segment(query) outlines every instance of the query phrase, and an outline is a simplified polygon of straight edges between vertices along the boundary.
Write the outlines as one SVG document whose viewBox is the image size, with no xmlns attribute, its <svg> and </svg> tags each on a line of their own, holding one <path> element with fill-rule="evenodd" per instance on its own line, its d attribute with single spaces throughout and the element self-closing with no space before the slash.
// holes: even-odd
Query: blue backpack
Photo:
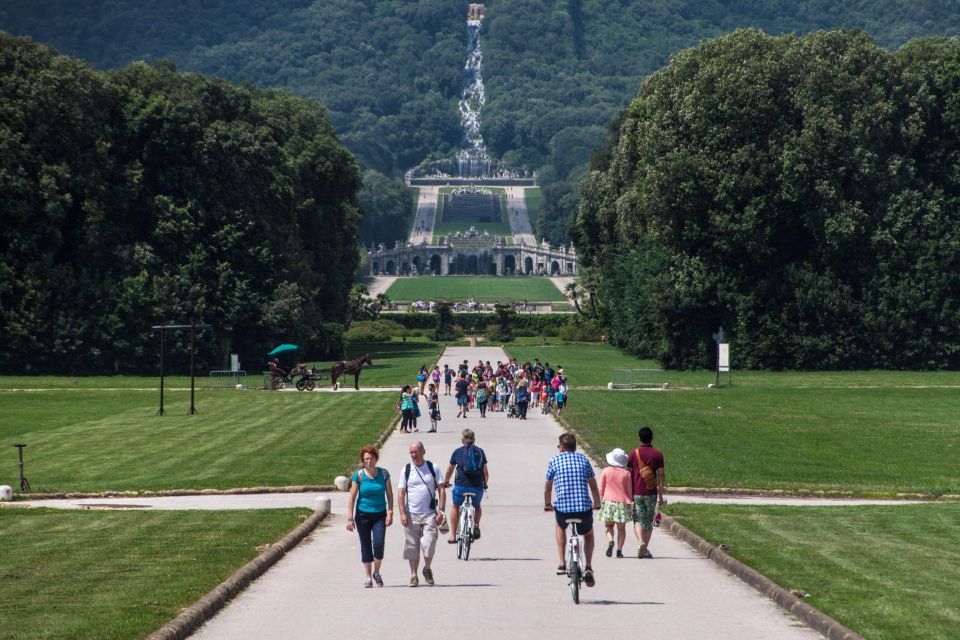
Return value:
<svg viewBox="0 0 960 640">
<path fill-rule="evenodd" d="M 476 472 L 482 470 L 483 462 L 483 458 L 482 451 L 473 445 L 469 445 L 464 449 L 463 456 L 463 463 L 459 466 L 466 472 Z"/>
</svg>

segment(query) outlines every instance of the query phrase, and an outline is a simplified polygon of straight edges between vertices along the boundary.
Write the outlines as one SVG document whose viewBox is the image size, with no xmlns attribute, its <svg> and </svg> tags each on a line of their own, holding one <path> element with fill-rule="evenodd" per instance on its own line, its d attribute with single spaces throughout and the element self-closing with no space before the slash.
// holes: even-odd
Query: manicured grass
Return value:
<svg viewBox="0 0 960 640">
<path fill-rule="evenodd" d="M 655 429 L 655 444 L 666 453 L 668 484 L 677 486 L 849 491 L 860 495 L 920 492 L 934 495 L 960 493 L 956 462 L 960 451 L 960 431 L 955 424 L 959 390 L 938 388 L 846 388 L 812 389 L 751 386 L 719 390 L 673 391 L 573 391 L 563 417 L 600 453 L 618 446 L 628 450 L 636 445 L 638 427 L 648 425 Z"/>
<path fill-rule="evenodd" d="M 0 376 L 0 390 L 17 389 L 131 389 L 159 389 L 160 379 L 158 374 L 151 376 L 120 375 L 114 376 Z M 189 388 L 190 382 L 189 376 L 177 376 L 165 376 L 165 388 Z M 198 372 L 196 379 L 196 388 L 209 387 L 208 372 Z"/>
<path fill-rule="evenodd" d="M 528 188 L 524 190 L 525 205 L 527 209 L 528 215 L 533 231 L 535 237 L 540 237 L 538 230 L 539 212 L 543 203 L 543 191 L 538 187 L 533 188 Z"/>
<path fill-rule="evenodd" d="M 684 525 L 714 544 L 731 544 L 730 554 L 787 588 L 803 590 L 811 594 L 805 601 L 871 640 L 953 640 L 960 634 L 960 604 L 955 593 L 960 580 L 960 504 L 853 507 L 760 507 L 681 504 L 668 508 Z"/>
<path fill-rule="evenodd" d="M 659 365 L 649 360 L 641 360 L 627 354 L 608 344 L 578 343 L 565 343 L 556 338 L 549 338 L 552 344 L 532 346 L 514 343 L 507 344 L 505 348 L 511 357 L 515 357 L 520 363 L 531 362 L 538 357 L 542 364 L 549 363 L 555 369 L 563 366 L 570 384 L 576 387 L 605 387 L 611 379 L 612 368 L 632 368 L 659 369 Z M 692 374 L 684 373 L 684 380 L 701 380 L 704 386 L 713 380 L 710 373 L 696 372 Z M 669 374 L 656 373 L 651 375 L 675 385 L 678 382 L 676 377 L 673 371 Z"/>
<path fill-rule="evenodd" d="M 354 463 L 359 447 L 374 440 L 395 414 L 394 393 L 275 393 L 263 391 L 197 391 L 198 415 L 188 416 L 189 392 L 168 392 L 166 399 L 167 416 L 157 418 L 158 394 L 150 391 L 88 391 L 0 392 L 0 415 L 4 416 L 0 447 L 8 462 L 3 483 L 16 485 L 15 442 L 25 443 L 26 474 L 35 492 L 123 490 L 150 490 L 329 484 Z"/>
<path fill-rule="evenodd" d="M 387 292 L 392 301 L 405 302 L 419 300 L 436 300 L 465 301 L 471 298 L 479 302 L 537 302 L 564 301 L 564 296 L 549 279 L 541 277 L 453 276 L 440 277 L 421 276 L 415 277 L 398 278 Z"/>
<path fill-rule="evenodd" d="M 67 640 L 92 639 L 103 640 L 141 638 L 156 630 L 259 553 L 255 547 L 279 540 L 310 514 L 308 510 L 119 512 L 34 509 L 0 509 L 0 537 L 5 543 L 0 559 L 0 634 L 2 640 L 62 639 Z"/>
</svg>

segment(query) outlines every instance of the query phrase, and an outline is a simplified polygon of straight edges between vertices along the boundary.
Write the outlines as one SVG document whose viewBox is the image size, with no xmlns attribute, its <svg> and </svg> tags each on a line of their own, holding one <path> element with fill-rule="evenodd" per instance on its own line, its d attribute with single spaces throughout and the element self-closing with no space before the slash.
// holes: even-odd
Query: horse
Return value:
<svg viewBox="0 0 960 640">
<path fill-rule="evenodd" d="M 333 363 L 330 373 L 334 390 L 338 389 L 337 380 L 339 376 L 349 374 L 355 375 L 355 390 L 359 390 L 359 377 L 363 365 L 368 364 L 374 366 L 370 354 L 364 354 L 363 356 L 349 361 L 338 361 Z"/>
</svg>

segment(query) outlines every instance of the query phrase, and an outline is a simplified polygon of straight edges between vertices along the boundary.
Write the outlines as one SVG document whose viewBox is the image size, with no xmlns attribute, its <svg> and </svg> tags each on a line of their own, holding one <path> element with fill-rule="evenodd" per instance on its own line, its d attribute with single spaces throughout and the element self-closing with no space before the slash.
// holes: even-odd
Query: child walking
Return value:
<svg viewBox="0 0 960 640">
<path fill-rule="evenodd" d="M 612 557 L 615 543 L 613 531 L 615 524 L 617 529 L 616 550 L 616 558 L 624 558 L 622 549 L 626 540 L 626 522 L 632 519 L 633 488 L 630 471 L 626 469 L 627 455 L 622 449 L 616 448 L 606 455 L 606 459 L 609 465 L 601 473 L 599 484 L 601 503 L 599 518 L 604 524 L 607 541 L 606 557 Z"/>
</svg>

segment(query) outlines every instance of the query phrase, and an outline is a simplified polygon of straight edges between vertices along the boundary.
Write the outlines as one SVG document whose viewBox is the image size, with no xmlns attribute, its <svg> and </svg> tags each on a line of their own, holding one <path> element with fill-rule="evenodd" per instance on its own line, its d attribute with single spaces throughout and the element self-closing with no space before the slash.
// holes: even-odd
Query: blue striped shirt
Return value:
<svg viewBox="0 0 960 640">
<path fill-rule="evenodd" d="M 581 453 L 568 451 L 563 451 L 552 458 L 547 466 L 546 480 L 553 482 L 555 495 L 553 506 L 556 511 L 563 513 L 570 513 L 588 511 L 592 509 L 593 503 L 589 489 L 588 481 L 596 476 L 592 467 L 586 456 Z"/>
</svg>

